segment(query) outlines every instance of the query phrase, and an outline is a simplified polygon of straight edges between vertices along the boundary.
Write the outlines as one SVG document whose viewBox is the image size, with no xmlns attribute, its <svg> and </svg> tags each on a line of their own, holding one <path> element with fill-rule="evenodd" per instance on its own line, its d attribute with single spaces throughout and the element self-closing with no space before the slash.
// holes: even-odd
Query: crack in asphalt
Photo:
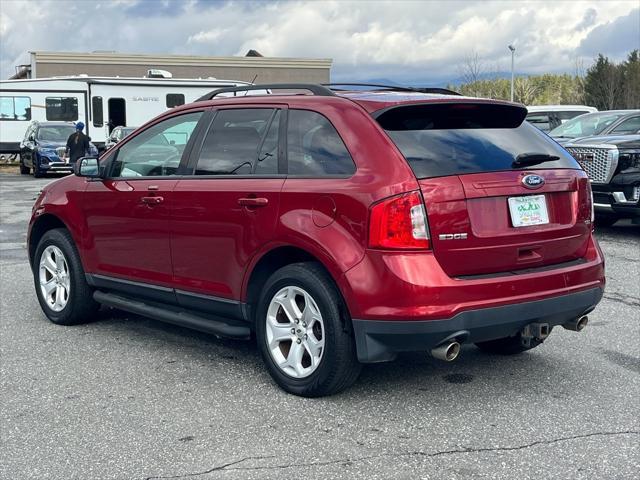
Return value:
<svg viewBox="0 0 640 480">
<path fill-rule="evenodd" d="M 218 466 L 217 466 L 205 471 L 199 472 L 182 474 L 170 476 L 155 476 L 145 477 L 145 480 L 159 480 L 178 479 L 199 476 L 208 474 L 213 472 L 227 469 L 230 470 L 228 467 L 244 462 L 251 460 L 259 460 L 273 458 L 276 456 L 255 456 L 253 457 L 246 457 L 236 461 L 231 462 Z"/>
<path fill-rule="evenodd" d="M 547 440 L 540 440 L 521 445 L 504 447 L 470 447 L 432 452 L 415 451 L 400 453 L 391 453 L 374 455 L 355 458 L 350 458 L 326 461 L 250 467 L 241 467 L 229 468 L 251 460 L 259 460 L 272 458 L 276 456 L 265 456 L 247 457 L 200 472 L 183 474 L 172 476 L 156 476 L 146 477 L 145 480 L 161 480 L 186 478 L 204 475 L 218 471 L 261 470 L 286 469 L 296 467 L 318 467 L 336 464 L 349 464 L 373 459 L 389 457 L 402 457 L 419 456 L 429 458 L 452 454 L 514 451 L 526 449 L 541 445 L 548 445 L 556 443 L 600 436 L 640 435 L 640 431 L 626 430 L 627 431 L 604 432 L 596 432 Z"/>
<path fill-rule="evenodd" d="M 616 292 L 608 292 L 603 295 L 606 299 L 616 302 L 622 303 L 629 306 L 640 306 L 640 299 L 633 296 L 628 295 L 624 295 Z"/>
</svg>

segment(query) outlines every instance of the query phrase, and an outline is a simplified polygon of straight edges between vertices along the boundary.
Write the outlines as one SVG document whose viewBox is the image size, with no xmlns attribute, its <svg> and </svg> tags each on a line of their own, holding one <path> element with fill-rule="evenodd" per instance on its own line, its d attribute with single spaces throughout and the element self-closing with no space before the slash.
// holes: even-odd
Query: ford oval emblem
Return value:
<svg viewBox="0 0 640 480">
<path fill-rule="evenodd" d="M 545 182 L 544 178 L 538 175 L 532 174 L 523 177 L 522 182 L 525 187 L 532 189 L 540 188 Z"/>
</svg>

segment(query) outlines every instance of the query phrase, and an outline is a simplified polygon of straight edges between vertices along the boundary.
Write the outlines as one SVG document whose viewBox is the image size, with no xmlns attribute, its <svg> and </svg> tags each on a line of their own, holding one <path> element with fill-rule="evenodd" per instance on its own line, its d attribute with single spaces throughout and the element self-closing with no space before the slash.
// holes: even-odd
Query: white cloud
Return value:
<svg viewBox="0 0 640 480">
<path fill-rule="evenodd" d="M 270 56 L 334 58 L 333 76 L 335 80 L 372 78 L 417 79 L 436 82 L 456 76 L 462 61 L 471 51 L 476 51 L 486 65 L 509 64 L 509 53 L 506 46 L 516 40 L 516 64 L 518 71 L 528 73 L 571 71 L 581 44 L 593 30 L 628 15 L 637 5 L 637 0 L 608 2 L 594 0 L 521 2 L 517 1 L 443 1 L 347 2 L 343 1 L 215 2 L 168 0 L 153 2 L 142 0 L 120 0 L 116 2 L 72 0 L 42 0 L 38 3 L 2 0 L 0 24 L 1 76 L 8 76 L 23 52 L 30 50 L 84 51 L 109 50 L 130 52 L 220 55 L 243 55 L 251 48 Z M 603 54 L 615 57 L 623 49 L 604 46 Z M 38 19 L 23 23 L 23 18 Z"/>
<path fill-rule="evenodd" d="M 213 29 L 206 31 L 201 31 L 195 34 L 188 37 L 187 42 L 188 44 L 195 43 L 206 43 L 216 41 L 227 31 L 224 29 Z"/>
</svg>

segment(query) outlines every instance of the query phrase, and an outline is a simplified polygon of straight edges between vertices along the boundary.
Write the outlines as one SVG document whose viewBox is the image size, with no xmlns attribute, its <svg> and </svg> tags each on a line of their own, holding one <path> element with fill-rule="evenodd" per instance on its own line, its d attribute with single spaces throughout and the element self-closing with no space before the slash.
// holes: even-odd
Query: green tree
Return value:
<svg viewBox="0 0 640 480">
<path fill-rule="evenodd" d="M 585 81 L 585 97 L 588 104 L 596 107 L 600 110 L 611 110 L 619 107 L 622 102 L 621 98 L 623 90 L 623 80 L 622 69 L 617 65 L 601 54 L 600 53 L 594 64 L 588 69 Z"/>
<path fill-rule="evenodd" d="M 622 108 L 636 109 L 640 108 L 640 50 L 634 50 L 629 55 L 626 62 L 621 65 L 622 73 Z"/>
</svg>

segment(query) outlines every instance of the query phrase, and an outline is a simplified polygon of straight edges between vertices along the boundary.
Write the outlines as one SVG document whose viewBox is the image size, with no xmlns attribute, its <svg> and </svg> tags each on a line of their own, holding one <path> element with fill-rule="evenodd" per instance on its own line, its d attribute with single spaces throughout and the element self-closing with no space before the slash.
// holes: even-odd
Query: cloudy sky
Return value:
<svg viewBox="0 0 640 480">
<path fill-rule="evenodd" d="M 219 56 L 242 55 L 254 48 L 266 56 L 333 58 L 333 81 L 345 80 L 386 79 L 434 84 L 458 78 L 464 58 L 476 52 L 487 70 L 507 72 L 510 68 L 509 42 L 516 45 L 516 71 L 528 74 L 574 71 L 576 59 L 582 58 L 587 66 L 599 52 L 619 61 L 633 48 L 640 48 L 640 4 L 639 0 L 593 1 L 392 1 L 316 1 L 90 0 L 0 0 L 0 27 L 1 77 L 6 78 L 14 72 L 14 65 L 28 62 L 26 52 L 31 50 L 74 51 L 112 50 L 130 53 L 198 54 Z"/>
</svg>

